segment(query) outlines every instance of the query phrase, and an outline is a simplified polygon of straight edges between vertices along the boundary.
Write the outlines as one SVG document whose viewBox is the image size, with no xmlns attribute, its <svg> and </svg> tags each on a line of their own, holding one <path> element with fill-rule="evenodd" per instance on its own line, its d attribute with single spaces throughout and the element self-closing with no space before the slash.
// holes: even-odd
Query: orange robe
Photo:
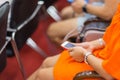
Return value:
<svg viewBox="0 0 120 80">
<path fill-rule="evenodd" d="M 106 44 L 105 48 L 101 49 L 102 50 L 96 51 L 94 52 L 95 56 L 96 56 L 103 59 L 104 60 L 102 64 L 103 68 L 110 74 L 118 80 L 120 80 L 120 5 L 119 3 L 118 9 L 114 16 L 112 20 L 112 22 L 108 28 L 107 29 L 103 37 L 103 38 L 106 43 Z M 92 67 L 91 67 L 83 62 L 81 63 L 77 62 L 73 59 L 70 56 L 67 50 L 64 50 L 61 54 L 60 59 L 59 57 L 58 61 L 54 67 L 54 79 L 57 80 L 73 80 L 73 77 L 79 72 L 81 72 L 87 70 L 92 70 Z"/>
</svg>

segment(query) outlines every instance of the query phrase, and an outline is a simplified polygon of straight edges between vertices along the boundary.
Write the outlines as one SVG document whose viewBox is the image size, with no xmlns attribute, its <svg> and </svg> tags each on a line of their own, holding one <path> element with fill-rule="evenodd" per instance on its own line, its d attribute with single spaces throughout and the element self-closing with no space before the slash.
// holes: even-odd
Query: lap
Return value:
<svg viewBox="0 0 120 80">
<path fill-rule="evenodd" d="M 53 67 L 56 63 L 60 55 L 61 54 L 57 54 L 57 55 L 52 56 L 45 59 L 42 64 L 41 67 L 42 68 L 44 68 Z"/>
<path fill-rule="evenodd" d="M 39 70 L 37 74 L 37 80 L 54 80 L 53 73 L 53 67 L 48 67 L 50 68 L 44 68 Z"/>
<path fill-rule="evenodd" d="M 54 76 L 55 80 L 62 80 L 60 79 L 65 80 L 73 80 L 73 77 L 79 72 L 81 72 L 87 70 L 92 70 L 92 68 L 88 65 L 84 63 L 85 62 L 80 63 L 76 61 L 69 55 L 68 51 L 64 51 L 63 53 L 62 51 L 60 58 L 59 58 L 57 63 L 56 64 L 54 68 Z"/>
<path fill-rule="evenodd" d="M 57 61 L 59 57 L 59 54 L 51 57 L 46 58 L 43 62 L 41 66 L 30 76 L 29 76 L 27 80 L 36 80 L 37 77 L 38 79 L 39 80 L 39 78 L 42 78 L 40 80 L 53 80 L 53 67 Z M 46 78 L 50 78 L 51 79 L 46 79 Z"/>
</svg>

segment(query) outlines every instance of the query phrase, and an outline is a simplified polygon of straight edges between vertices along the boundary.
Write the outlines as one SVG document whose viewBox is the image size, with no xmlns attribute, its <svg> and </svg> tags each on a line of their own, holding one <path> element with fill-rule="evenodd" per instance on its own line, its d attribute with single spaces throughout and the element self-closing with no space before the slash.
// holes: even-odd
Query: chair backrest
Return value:
<svg viewBox="0 0 120 80">
<path fill-rule="evenodd" d="M 26 21 L 26 19 L 30 17 L 34 11 L 37 6 L 38 0 L 13 0 L 11 10 L 10 23 L 9 27 L 15 29 L 16 29 L 20 26 L 19 25 L 23 24 L 24 21 Z M 24 45 L 26 41 L 31 35 L 35 30 L 37 27 L 39 20 L 39 13 L 38 13 L 33 20 L 27 23 L 24 27 L 24 28 L 17 32 L 16 35 L 17 35 L 15 41 L 16 39 L 18 49 L 21 49 L 23 45 Z"/>
<path fill-rule="evenodd" d="M 37 5 L 38 0 L 13 0 L 12 3 L 11 7 L 11 11 L 10 24 L 11 29 L 12 28 L 16 28 L 24 21 L 32 14 Z"/>
<path fill-rule="evenodd" d="M 46 9 L 57 1 L 59 0 L 42 0 L 46 3 L 44 4 L 46 8 Z"/>
<path fill-rule="evenodd" d="M 0 2 L 0 52 L 1 50 L 0 56 L 0 72 L 3 70 L 6 64 L 6 53 L 5 48 L 2 52 L 1 49 L 2 49 L 5 44 L 6 38 L 7 27 L 7 23 L 9 8 L 9 2 L 7 2 L 7 1 L 2 3 L 0 0 L 1 4 Z"/>
</svg>

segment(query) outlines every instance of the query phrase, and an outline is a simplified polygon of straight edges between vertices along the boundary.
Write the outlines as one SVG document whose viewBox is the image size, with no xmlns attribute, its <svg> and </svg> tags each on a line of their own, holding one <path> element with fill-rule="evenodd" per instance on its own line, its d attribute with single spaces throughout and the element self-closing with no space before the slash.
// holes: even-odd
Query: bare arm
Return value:
<svg viewBox="0 0 120 80">
<path fill-rule="evenodd" d="M 102 64 L 103 60 L 92 55 L 89 55 L 87 59 L 87 60 L 90 66 L 91 65 L 94 69 L 94 70 L 100 74 L 101 76 L 107 80 L 114 80 L 112 76 L 105 71 L 102 66 Z"/>
<path fill-rule="evenodd" d="M 69 50 L 70 54 L 73 58 L 74 59 L 79 62 L 86 61 L 87 61 L 88 64 L 92 67 L 93 67 L 94 70 L 104 78 L 106 79 L 104 80 L 113 80 L 113 77 L 105 71 L 102 65 L 103 60 L 91 54 L 86 57 L 88 58 L 85 58 L 86 54 L 89 53 L 87 50 L 81 47 L 74 47 L 70 49 Z"/>
<path fill-rule="evenodd" d="M 73 43 L 77 46 L 80 46 L 88 50 L 89 51 L 93 52 L 93 51 L 97 49 L 104 48 L 105 44 L 104 40 L 102 38 L 88 42 L 78 43 Z"/>
<path fill-rule="evenodd" d="M 105 0 L 104 5 L 102 6 L 96 6 L 89 4 L 87 6 L 87 11 L 92 14 L 99 16 L 101 18 L 108 20 L 110 20 L 113 16 L 117 8 L 117 6 L 120 1 L 120 0 Z"/>
<path fill-rule="evenodd" d="M 97 72 L 104 78 L 107 80 L 113 80 L 113 77 L 105 71 L 102 65 L 103 60 L 91 54 L 86 57 L 88 58 L 85 58 L 86 54 L 90 51 L 89 50 L 81 46 L 78 46 L 74 47 L 70 49 L 69 50 L 70 54 L 73 58 L 74 59 L 79 62 L 82 62 L 84 60 L 88 62 L 91 67 L 93 67 L 93 69 Z M 90 45 L 93 45 L 93 48 L 96 49 L 103 48 L 105 45 L 105 43 L 103 39 L 99 39 L 101 40 L 95 40 L 90 42 Z M 84 45 L 83 43 L 82 45 Z"/>
<path fill-rule="evenodd" d="M 113 16 L 117 8 L 117 6 L 120 1 L 120 0 L 104 0 L 104 5 L 102 6 L 96 6 L 91 4 L 87 4 L 86 9 L 87 7 L 87 12 L 91 14 L 95 15 L 106 20 L 110 20 Z M 81 12 L 83 5 L 85 5 L 85 4 L 84 0 L 74 0 L 76 1 L 72 3 L 73 10 L 78 13 Z"/>
</svg>

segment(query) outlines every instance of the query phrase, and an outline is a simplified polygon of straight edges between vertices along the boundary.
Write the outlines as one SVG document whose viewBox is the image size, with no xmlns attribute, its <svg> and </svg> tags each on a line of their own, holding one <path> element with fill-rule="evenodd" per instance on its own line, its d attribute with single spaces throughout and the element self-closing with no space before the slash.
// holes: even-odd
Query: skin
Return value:
<svg viewBox="0 0 120 80">
<path fill-rule="evenodd" d="M 53 67 L 57 61 L 60 55 L 58 54 L 59 55 L 52 56 L 45 59 L 42 64 L 31 76 L 26 79 L 28 80 L 54 80 L 53 75 Z M 47 71 L 47 72 L 46 73 L 46 71 Z"/>
<path fill-rule="evenodd" d="M 77 22 L 78 18 L 76 17 L 80 16 L 84 16 L 84 13 L 82 12 L 82 8 L 85 3 L 85 1 L 83 0 L 73 0 L 75 1 L 71 4 L 72 5 L 65 8 L 61 11 L 61 15 L 63 19 L 63 20 L 56 22 L 54 22 L 48 27 L 47 34 L 51 41 L 58 45 L 60 45 L 63 41 L 64 37 L 72 30 L 78 27 L 76 26 L 78 25 Z M 86 7 L 87 8 L 87 12 L 91 14 L 95 15 L 105 20 L 111 20 L 111 19 L 113 16 L 117 8 L 117 6 L 120 1 L 120 0 L 104 0 L 104 5 L 102 6 L 97 6 L 91 5 L 89 2 Z M 73 12 L 75 12 L 75 17 L 72 16 Z M 77 36 L 76 34 L 75 36 Z"/>
<path fill-rule="evenodd" d="M 102 6 L 96 6 L 89 4 L 87 4 L 87 7 L 86 5 L 88 13 L 90 13 L 97 16 L 106 20 L 110 20 L 114 14 L 116 10 L 117 6 L 120 1 L 120 0 L 104 0 L 104 5 Z M 84 0 L 76 0 L 72 3 L 72 7 L 73 9 L 76 13 L 81 13 L 82 11 L 82 5 L 83 7 L 85 3 Z M 104 12 L 106 13 L 103 13 Z"/>
<path fill-rule="evenodd" d="M 73 12 L 76 12 L 72 9 L 74 8 L 70 5 L 71 6 L 67 6 L 61 10 L 61 13 L 60 11 L 62 19 L 66 19 L 73 18 Z M 98 1 L 103 2 L 104 2 L 104 0 L 89 0 L 89 4 L 91 4 L 93 2 L 100 2 Z M 84 13 L 82 12 L 80 13 L 75 13 L 74 17 L 83 16 L 84 16 Z"/>
<path fill-rule="evenodd" d="M 54 66 L 58 59 L 60 55 L 59 53 L 58 55 L 46 58 L 40 68 L 33 73 L 27 80 L 54 80 L 53 71 Z M 73 43 L 77 46 L 73 48 L 71 48 L 68 50 L 70 53 L 70 54 L 76 61 L 81 62 L 82 62 L 86 53 L 90 51 L 92 52 L 97 49 L 102 48 L 105 46 L 105 43 L 102 39 L 103 45 L 99 44 L 99 41 L 97 40 L 93 40 L 95 41 L 81 43 L 77 44 L 79 43 Z M 113 15 L 116 9 L 117 5 L 119 1 L 120 0 L 105 0 L 105 5 L 103 6 L 98 6 L 98 7 L 88 4 L 87 7 L 87 11 L 92 14 L 99 16 L 102 16 L 100 17 L 106 20 L 110 19 Z M 50 32 L 48 31 L 49 36 L 51 36 L 51 38 L 56 40 L 57 41 L 61 41 L 64 36 L 72 29 L 74 28 L 72 27 L 77 25 L 73 24 L 75 23 L 71 23 L 77 20 L 75 19 L 71 20 L 70 18 L 71 22 L 65 20 L 65 24 L 66 22 L 67 24 L 62 25 L 62 21 L 55 23 L 54 23 L 50 26 L 54 26 L 47 29 L 51 31 Z M 89 61 L 90 66 L 92 66 L 96 72 L 98 72 L 101 76 L 107 80 L 113 80 L 113 77 L 104 70 L 102 66 L 102 61 L 104 61 L 100 58 L 96 57 L 93 55 L 89 55 L 87 59 L 88 63 Z M 80 13 L 81 12 L 81 8 L 83 4 L 84 4 L 84 1 L 82 0 L 75 0 L 75 1 L 72 5 L 73 10 L 77 13 Z M 67 30 L 67 27 L 70 28 L 71 29 Z M 108 5 L 110 7 L 107 7 Z M 109 9 L 110 11 L 107 10 Z M 105 12 L 107 13 L 102 13 Z M 105 6 L 106 4 L 107 6 Z M 109 18 L 108 16 L 109 14 Z M 68 26 L 69 23 L 69 27 Z M 73 26 L 71 26 L 72 24 Z M 56 27 L 57 25 L 57 29 Z M 62 36 L 61 34 L 62 32 Z M 112 4 L 113 3 L 115 4 Z M 81 7 L 80 6 L 81 4 Z M 107 9 L 104 9 L 105 8 Z M 108 13 L 109 12 L 111 13 Z M 60 32 L 57 32 L 58 31 Z M 59 36 L 61 37 L 58 37 Z"/>
<path fill-rule="evenodd" d="M 54 66 L 60 55 L 59 53 L 58 55 L 57 55 L 50 57 L 46 58 L 45 60 L 39 69 L 34 72 L 27 80 L 54 80 L 53 74 L 53 70 Z M 98 40 L 93 40 L 95 41 L 81 43 L 77 44 L 79 43 L 72 43 L 76 45 L 77 46 L 69 49 L 68 50 L 70 54 L 71 57 L 72 55 L 73 59 L 74 59 L 79 62 L 82 62 L 84 59 L 84 55 L 89 51 L 93 52 L 93 51 L 97 49 L 102 48 L 105 46 L 105 43 L 102 39 L 102 43 L 104 44 L 101 45 Z M 103 60 L 99 58 L 94 56 L 95 55 L 89 55 L 87 59 L 88 63 L 89 61 L 90 66 L 92 66 L 96 72 L 98 72 L 101 76 L 107 80 L 113 80 L 113 77 L 106 72 L 103 68 L 102 66 L 102 62 Z"/>
</svg>

